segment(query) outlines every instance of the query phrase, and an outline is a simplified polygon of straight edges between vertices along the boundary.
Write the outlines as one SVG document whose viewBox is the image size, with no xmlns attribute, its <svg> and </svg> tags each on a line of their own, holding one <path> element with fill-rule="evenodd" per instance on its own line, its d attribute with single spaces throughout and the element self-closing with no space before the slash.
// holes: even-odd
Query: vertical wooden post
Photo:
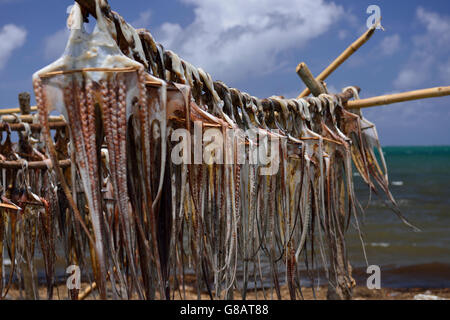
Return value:
<svg viewBox="0 0 450 320">
<path fill-rule="evenodd" d="M 346 240 L 338 238 L 336 242 L 329 248 L 330 252 L 330 266 L 329 283 L 327 295 L 327 300 L 347 300 L 351 299 L 352 289 L 346 276 L 346 269 L 351 273 L 351 266 L 346 260 L 345 247 L 343 242 Z M 309 90 L 314 96 L 319 96 L 320 94 L 327 93 L 326 87 L 322 82 L 317 79 L 316 80 L 305 63 L 300 63 L 297 67 L 297 73 Z M 340 225 L 341 230 L 344 230 L 345 221 L 341 215 L 337 221 Z"/>
<path fill-rule="evenodd" d="M 364 44 L 371 38 L 374 33 L 376 29 L 380 24 L 381 18 L 359 38 L 353 43 L 338 57 L 318 76 L 315 78 L 319 81 L 323 81 L 341 65 Z M 307 88 L 297 97 L 298 99 L 304 97 L 308 96 L 311 92 L 309 88 Z"/>
<path fill-rule="evenodd" d="M 317 79 L 316 80 L 307 66 L 304 62 L 301 62 L 297 67 L 296 71 L 299 76 L 305 84 L 310 92 L 315 96 L 318 96 L 323 93 L 328 93 L 323 85 Z"/>
<path fill-rule="evenodd" d="M 38 300 L 39 298 L 37 272 L 32 262 L 25 254 L 25 261 L 21 262 L 21 268 L 24 282 L 25 300 Z M 28 115 L 31 113 L 30 98 L 30 94 L 27 92 L 23 92 L 18 95 L 20 111 L 22 115 Z"/>
<path fill-rule="evenodd" d="M 29 115 L 31 113 L 30 98 L 30 93 L 26 92 L 23 92 L 19 94 L 19 102 L 20 110 L 21 114 L 25 115 Z"/>
</svg>

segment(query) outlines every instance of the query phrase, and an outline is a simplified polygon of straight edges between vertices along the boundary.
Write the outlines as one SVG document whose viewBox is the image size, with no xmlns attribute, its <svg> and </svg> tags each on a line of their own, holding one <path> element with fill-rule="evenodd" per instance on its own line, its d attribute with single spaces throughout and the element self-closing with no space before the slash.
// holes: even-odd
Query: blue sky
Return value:
<svg viewBox="0 0 450 320">
<path fill-rule="evenodd" d="M 217 80 L 223 80 L 229 85 L 263 98 L 273 95 L 295 96 L 305 88 L 295 72 L 296 65 L 304 60 L 316 75 L 343 50 L 366 30 L 367 10 L 368 5 L 378 5 L 381 9 L 384 31 L 380 31 L 326 81 L 331 92 L 336 92 L 349 85 L 359 85 L 362 89 L 361 98 L 384 94 L 438 86 L 450 86 L 450 0 L 409 1 L 369 1 L 255 0 L 242 1 L 236 0 L 169 0 L 159 1 L 137 0 L 130 1 L 109 0 L 110 6 L 135 27 L 147 27 L 159 42 L 195 65 L 204 68 Z M 17 107 L 17 94 L 22 91 L 32 91 L 31 75 L 60 56 L 64 49 L 67 37 L 66 22 L 66 8 L 74 2 L 67 0 L 0 0 L 0 108 Z M 450 145 L 450 97 L 445 97 L 364 110 L 364 115 L 377 125 L 382 145 Z"/>
</svg>

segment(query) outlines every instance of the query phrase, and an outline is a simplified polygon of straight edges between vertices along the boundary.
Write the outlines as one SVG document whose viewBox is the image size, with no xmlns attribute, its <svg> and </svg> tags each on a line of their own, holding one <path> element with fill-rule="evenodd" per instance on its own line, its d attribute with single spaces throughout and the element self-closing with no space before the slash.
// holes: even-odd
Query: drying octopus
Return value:
<svg viewBox="0 0 450 320">
<path fill-rule="evenodd" d="M 18 131 L 19 141 L 14 144 L 11 140 L 11 130 L 8 124 L 4 123 L 1 124 L 7 135 L 5 140 L 0 146 L 0 157 L 2 161 L 6 160 L 22 164 L 18 167 L 5 167 L 0 171 L 1 191 L 0 216 L 0 263 L 3 267 L 3 249 L 5 248 L 11 262 L 8 279 L 4 279 L 3 268 L 0 275 L 1 282 L 0 287 L 0 299 L 4 299 L 12 285 L 14 276 L 22 276 L 26 273 L 34 277 L 34 264 L 35 248 L 39 246 L 44 264 L 47 287 L 47 298 L 52 299 L 55 282 L 56 240 L 56 232 L 62 227 L 57 225 L 57 218 L 59 214 L 58 198 L 55 187 L 56 179 L 48 169 L 48 167 L 40 168 L 35 167 L 30 168 L 29 163 L 42 161 L 50 167 L 51 163 L 44 155 L 43 151 L 31 131 L 29 124 L 21 122 L 20 116 L 17 120 L 24 130 Z M 37 282 L 33 281 L 31 289 L 33 295 L 27 298 L 38 298 Z"/>
<path fill-rule="evenodd" d="M 95 257 L 92 263 L 102 298 L 106 298 L 105 283 L 110 258 L 116 271 L 111 276 L 114 280 L 117 276 L 127 290 L 126 297 L 130 295 L 134 285 L 141 299 L 145 296 L 139 281 L 128 284 L 124 269 L 130 270 L 133 279 L 138 279 L 138 274 L 134 258 L 133 217 L 129 208 L 130 201 L 127 183 L 127 127 L 133 108 L 137 106 L 137 117 L 143 133 L 139 138 L 142 151 L 139 161 L 143 165 L 141 173 L 146 179 L 143 186 L 146 206 L 150 223 L 154 220 L 150 179 L 155 168 L 149 168 L 150 159 L 155 151 L 150 151 L 151 126 L 153 113 L 148 113 L 147 102 L 146 82 L 155 82 L 164 87 L 165 83 L 146 74 L 142 65 L 124 56 L 105 30 L 108 26 L 99 19 L 96 31 L 91 35 L 86 34 L 83 29 L 72 30 L 65 56 L 33 75 L 37 103 L 47 142 L 51 156 L 55 163 L 55 154 L 48 128 L 48 118 L 49 106 L 57 108 L 67 117 L 70 129 L 72 152 L 83 187 L 89 210 L 90 219 L 88 227 L 83 220 L 79 220 L 86 231 L 91 227 L 95 236 L 89 238 L 95 249 Z M 113 187 L 115 204 L 110 217 L 104 215 L 100 174 L 102 169 L 99 149 L 105 141 L 108 154 L 108 178 Z M 125 267 L 119 263 L 118 253 L 122 245 L 128 258 Z M 71 19 L 82 21 L 81 11 L 77 3 L 72 10 Z M 77 196 L 66 191 L 66 196 L 72 204 L 72 209 L 77 212 Z M 119 233 L 114 234 L 110 224 L 120 225 Z M 106 241 L 116 245 L 111 246 L 111 254 L 106 253 Z M 157 119 L 161 124 L 161 130 L 165 130 L 165 119 Z M 165 96 L 161 99 L 161 106 L 165 111 Z M 152 238 L 157 233 L 154 225 L 151 229 Z M 158 264 L 158 249 L 154 254 Z M 116 235 L 119 239 L 107 239 Z M 102 62 L 102 66 L 97 66 L 97 62 Z M 163 139 L 162 148 L 166 145 Z M 159 186 L 158 195 L 162 192 Z"/>
<path fill-rule="evenodd" d="M 83 220 L 77 206 L 82 199 L 69 188 L 60 170 L 56 170 L 72 210 L 87 234 L 93 249 L 92 265 L 102 298 L 106 298 L 106 280 L 110 280 L 115 298 L 131 298 L 135 292 L 139 298 L 163 298 L 186 297 L 186 272 L 195 272 L 198 298 L 205 289 L 212 299 L 233 299 L 236 291 L 245 299 L 251 285 L 256 289 L 262 286 L 264 298 L 281 298 L 281 283 L 287 283 L 291 299 L 302 298 L 300 266 L 304 262 L 308 278 L 316 267 L 325 267 L 330 287 L 349 297 L 353 282 L 346 252 L 344 236 L 352 218 L 359 231 L 358 217 L 362 209 L 354 195 L 351 160 L 370 188 L 375 190 L 374 179 L 396 207 L 395 201 L 389 191 L 385 162 L 381 170 L 372 149 L 379 145 L 374 126 L 361 115 L 345 110 L 338 96 L 328 95 L 303 99 L 287 99 L 275 96 L 262 100 L 213 80 L 208 73 L 191 65 L 155 42 L 150 32 L 143 29 L 136 31 L 114 12 L 114 24 L 101 9 L 102 1 L 97 1 L 97 27 L 90 36 L 81 29 L 72 31 L 65 55 L 53 64 L 37 72 L 33 78 L 37 102 L 49 153 L 54 163 L 57 159 L 48 127 L 49 106 L 56 108 L 68 118 L 72 154 L 77 170 L 72 176 L 72 189 L 76 184 L 76 176 L 80 176 L 89 211 L 89 221 Z M 211 130 L 223 137 L 227 147 L 215 149 L 214 155 L 226 160 L 207 162 L 194 149 L 209 150 Z M 194 160 L 180 163 L 170 162 L 170 155 L 179 148 L 179 141 L 184 141 L 183 158 Z M 255 149 L 271 156 L 267 164 L 255 161 Z M 75 4 L 70 21 L 84 22 L 80 8 Z M 119 47 L 116 42 L 119 34 L 127 40 Z M 267 277 L 271 280 L 268 293 L 264 288 Z M 268 275 L 263 273 L 263 262 L 269 265 Z M 255 133 L 250 136 L 235 133 L 240 131 Z M 269 171 L 273 163 L 278 163 L 277 170 Z M 188 134 L 179 134 L 178 129 L 185 129 Z"/>
</svg>

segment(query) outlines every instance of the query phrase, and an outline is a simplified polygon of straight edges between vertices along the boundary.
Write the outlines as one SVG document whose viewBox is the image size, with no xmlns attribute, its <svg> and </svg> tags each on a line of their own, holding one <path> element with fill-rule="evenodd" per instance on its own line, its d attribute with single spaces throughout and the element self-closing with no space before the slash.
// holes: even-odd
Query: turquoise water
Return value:
<svg viewBox="0 0 450 320">
<path fill-rule="evenodd" d="M 380 265 L 386 272 L 385 285 L 398 286 L 450 287 L 450 146 L 443 147 L 387 147 L 383 148 L 388 167 L 391 191 L 398 203 L 401 211 L 415 226 L 419 227 L 423 231 L 418 233 L 405 226 L 395 214 L 386 207 L 385 198 L 381 191 L 378 195 L 373 195 L 369 208 L 366 210 L 363 229 L 366 250 L 369 264 Z M 361 267 L 365 266 L 361 243 L 355 231 L 350 231 L 347 238 L 348 242 L 349 257 L 355 267 Z M 366 206 L 369 193 L 361 178 L 355 175 L 355 187 L 359 201 Z"/>
</svg>

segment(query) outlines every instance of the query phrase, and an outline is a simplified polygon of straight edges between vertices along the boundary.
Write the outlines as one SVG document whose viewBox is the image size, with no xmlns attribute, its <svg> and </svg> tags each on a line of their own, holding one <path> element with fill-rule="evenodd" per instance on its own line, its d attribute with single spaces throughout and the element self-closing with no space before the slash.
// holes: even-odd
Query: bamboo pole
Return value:
<svg viewBox="0 0 450 320">
<path fill-rule="evenodd" d="M 91 67 L 89 68 L 78 69 L 68 70 L 62 70 L 50 72 L 44 74 L 39 77 L 44 78 L 42 79 L 49 78 L 55 76 L 62 75 L 78 73 L 91 72 L 96 72 L 115 73 L 113 72 L 121 73 L 134 72 L 138 70 L 136 67 L 114 68 L 101 68 Z"/>
<path fill-rule="evenodd" d="M 9 130 L 14 131 L 22 131 L 26 130 L 25 124 L 23 123 L 12 123 L 0 122 L 0 132 Z M 56 121 L 58 122 L 53 122 L 49 123 L 49 128 L 53 130 L 58 129 L 62 129 L 66 127 L 67 127 L 67 123 L 63 121 Z M 31 123 L 33 124 L 28 124 L 32 132 L 41 132 L 42 128 L 42 124 Z"/>
<path fill-rule="evenodd" d="M 9 108 L 7 109 L 0 109 L 0 116 L 5 115 L 9 115 L 15 113 L 19 114 L 21 112 L 20 108 Z M 34 112 L 38 111 L 38 110 L 36 106 L 32 106 L 30 109 L 31 112 Z"/>
<path fill-rule="evenodd" d="M 78 295 L 78 300 L 85 300 L 97 287 L 97 283 L 94 281 L 85 289 L 80 293 Z M 110 272 L 108 272 L 107 275 L 107 281 L 110 277 Z M 113 266 L 113 271 L 116 272 L 116 268 L 114 267 Z"/>
<path fill-rule="evenodd" d="M 30 98 L 31 97 L 29 93 L 27 92 L 23 92 L 18 95 L 19 103 L 19 107 L 21 114 L 25 115 L 31 113 Z"/>
<path fill-rule="evenodd" d="M 323 93 L 327 92 L 324 86 L 316 79 L 314 77 L 311 72 L 307 66 L 303 61 L 302 63 L 301 63 L 297 66 L 296 71 L 299 76 L 305 84 L 309 90 L 316 97 Z"/>
<path fill-rule="evenodd" d="M 24 164 L 22 161 L 0 161 L 0 168 L 3 169 L 19 169 L 23 168 Z M 28 168 L 33 169 L 46 169 L 47 167 L 47 163 L 43 161 L 32 161 L 27 163 Z M 59 162 L 59 166 L 63 168 L 68 168 L 71 164 L 71 160 L 62 160 L 60 161 Z"/>
<path fill-rule="evenodd" d="M 92 282 L 92 284 L 90 285 L 78 295 L 78 300 L 85 300 L 92 292 L 94 290 L 98 287 L 97 286 L 96 282 Z"/>
<path fill-rule="evenodd" d="M 341 65 L 352 55 L 364 44 L 371 38 L 375 31 L 377 27 L 380 23 L 381 19 L 380 19 L 359 38 L 354 42 L 343 52 L 324 70 L 315 78 L 319 81 L 323 81 Z M 298 97 L 298 99 L 304 97 L 308 96 L 311 92 L 307 87 Z"/>
<path fill-rule="evenodd" d="M 419 90 L 406 92 L 397 94 L 386 95 L 374 97 L 371 98 L 353 101 L 348 101 L 345 105 L 346 109 L 357 109 L 377 106 L 386 105 L 408 101 L 423 99 L 446 96 L 450 95 L 450 85 L 445 87 L 438 87 Z"/>
<path fill-rule="evenodd" d="M 34 119 L 35 119 L 35 115 L 21 115 L 17 117 L 12 115 L 5 115 L 1 116 L 0 121 L 10 123 L 18 123 L 18 118 L 23 122 L 29 123 L 33 123 Z M 50 122 L 48 123 L 57 122 L 64 122 L 65 120 L 64 116 L 60 115 L 61 116 L 49 116 L 48 121 Z"/>
</svg>

